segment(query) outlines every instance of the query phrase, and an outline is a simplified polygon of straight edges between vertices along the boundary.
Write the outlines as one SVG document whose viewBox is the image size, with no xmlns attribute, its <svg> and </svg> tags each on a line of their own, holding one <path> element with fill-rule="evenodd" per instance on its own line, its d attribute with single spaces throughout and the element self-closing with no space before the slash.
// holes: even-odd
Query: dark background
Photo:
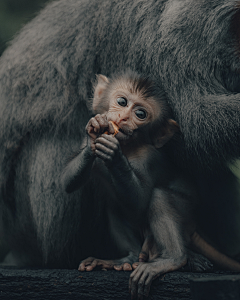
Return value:
<svg viewBox="0 0 240 300">
<path fill-rule="evenodd" d="M 0 0 L 0 56 L 4 50 L 7 46 L 8 43 L 12 38 L 19 30 L 21 27 L 35 16 L 39 10 L 45 6 L 45 3 L 49 2 L 49 0 Z"/>
</svg>

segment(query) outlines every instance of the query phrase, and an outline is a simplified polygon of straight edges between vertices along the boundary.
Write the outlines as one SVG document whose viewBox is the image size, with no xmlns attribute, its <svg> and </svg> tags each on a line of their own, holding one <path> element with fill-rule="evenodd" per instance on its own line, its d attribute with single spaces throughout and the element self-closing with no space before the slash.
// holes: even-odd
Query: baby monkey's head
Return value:
<svg viewBox="0 0 240 300">
<path fill-rule="evenodd" d="M 152 140 L 153 144 L 158 148 L 165 144 L 179 128 L 178 124 L 170 118 L 171 116 L 171 110 L 167 102 L 167 99 L 163 89 L 152 80 L 150 78 L 128 70 L 128 71 L 116 74 L 109 78 L 103 75 L 97 75 L 97 82 L 94 91 L 94 97 L 92 103 L 92 109 L 94 114 L 106 114 L 107 120 L 113 122 L 119 127 L 119 131 L 116 135 L 116 139 L 120 140 L 138 139 L 140 135 L 146 140 Z"/>
</svg>

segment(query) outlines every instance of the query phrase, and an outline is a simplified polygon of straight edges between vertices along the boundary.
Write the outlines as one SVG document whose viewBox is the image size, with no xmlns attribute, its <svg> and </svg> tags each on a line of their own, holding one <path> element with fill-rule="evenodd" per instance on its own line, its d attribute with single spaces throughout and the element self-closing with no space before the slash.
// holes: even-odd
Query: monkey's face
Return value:
<svg viewBox="0 0 240 300">
<path fill-rule="evenodd" d="M 100 74 L 97 77 L 97 84 L 94 91 L 94 96 L 92 104 L 92 109 L 94 114 L 102 114 L 106 115 L 108 121 L 111 121 L 118 125 L 119 131 L 115 136 L 115 137 L 124 144 L 129 142 L 129 140 L 134 142 L 149 143 L 153 144 L 156 148 L 160 148 L 173 136 L 175 132 L 179 131 L 179 125 L 173 120 L 168 117 L 169 113 L 165 97 L 165 95 L 162 90 L 153 85 L 151 81 L 146 77 L 141 77 L 136 73 L 129 71 L 126 73 L 114 78 L 113 80 L 109 80 L 106 76 Z"/>
<path fill-rule="evenodd" d="M 119 140 L 126 140 L 137 136 L 137 129 L 147 125 L 154 120 L 159 116 L 159 106 L 157 102 L 152 98 L 144 99 L 140 93 L 132 93 L 127 89 L 119 88 L 115 88 L 109 96 L 109 109 L 107 113 L 107 120 L 110 121 L 111 120 L 119 126 L 119 131 L 116 137 Z"/>
</svg>

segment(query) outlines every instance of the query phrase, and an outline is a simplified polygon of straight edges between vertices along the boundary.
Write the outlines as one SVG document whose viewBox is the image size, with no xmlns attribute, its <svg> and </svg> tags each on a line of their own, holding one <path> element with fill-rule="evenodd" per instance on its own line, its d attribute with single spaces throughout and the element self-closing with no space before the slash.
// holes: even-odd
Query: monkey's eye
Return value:
<svg viewBox="0 0 240 300">
<path fill-rule="evenodd" d="M 120 97 L 118 98 L 117 99 L 117 103 L 121 106 L 125 107 L 127 104 L 127 99 L 123 98 L 125 97 Z"/>
<path fill-rule="evenodd" d="M 139 109 L 135 111 L 136 116 L 140 119 L 142 119 L 140 120 L 146 119 L 147 115 L 147 112 L 143 109 Z"/>
</svg>

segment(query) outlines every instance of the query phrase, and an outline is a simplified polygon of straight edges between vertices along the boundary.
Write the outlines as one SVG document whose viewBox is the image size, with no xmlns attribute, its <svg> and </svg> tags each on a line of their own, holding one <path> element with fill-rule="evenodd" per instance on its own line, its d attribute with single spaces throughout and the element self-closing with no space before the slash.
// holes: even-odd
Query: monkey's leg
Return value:
<svg viewBox="0 0 240 300">
<path fill-rule="evenodd" d="M 152 281 L 160 275 L 169 272 L 176 270 L 184 266 L 187 262 L 187 255 L 182 235 L 181 220 L 176 211 L 170 204 L 171 201 L 174 201 L 175 195 L 163 190 L 155 189 L 149 209 L 149 221 L 150 231 L 153 237 L 150 237 L 148 241 L 144 243 L 146 249 L 141 251 L 146 253 L 147 246 L 151 248 L 148 252 L 149 260 L 148 262 L 142 262 L 134 263 L 133 266 L 134 270 L 130 276 L 129 287 L 133 299 L 137 297 L 140 299 L 144 296 L 148 296 Z"/>
<path fill-rule="evenodd" d="M 206 257 L 189 249 L 187 249 L 187 263 L 182 269 L 185 271 L 197 271 L 199 272 L 208 270 L 212 269 L 213 265 Z M 144 262 L 151 261 L 156 256 L 158 252 L 156 243 L 155 243 L 153 235 L 149 234 L 146 238 L 142 247 L 141 252 L 140 252 L 138 261 L 140 262 Z M 135 262 L 134 266 L 136 265 L 137 267 L 138 263 L 136 263 Z"/>
<path fill-rule="evenodd" d="M 95 257 L 90 257 L 82 261 L 79 266 L 78 270 L 81 271 L 91 271 L 95 268 L 106 269 L 114 269 L 118 271 L 131 271 L 132 269 L 132 263 L 136 261 L 138 256 L 133 253 L 131 251 L 128 256 L 120 259 L 112 260 L 105 260 L 94 258 Z"/>
</svg>

